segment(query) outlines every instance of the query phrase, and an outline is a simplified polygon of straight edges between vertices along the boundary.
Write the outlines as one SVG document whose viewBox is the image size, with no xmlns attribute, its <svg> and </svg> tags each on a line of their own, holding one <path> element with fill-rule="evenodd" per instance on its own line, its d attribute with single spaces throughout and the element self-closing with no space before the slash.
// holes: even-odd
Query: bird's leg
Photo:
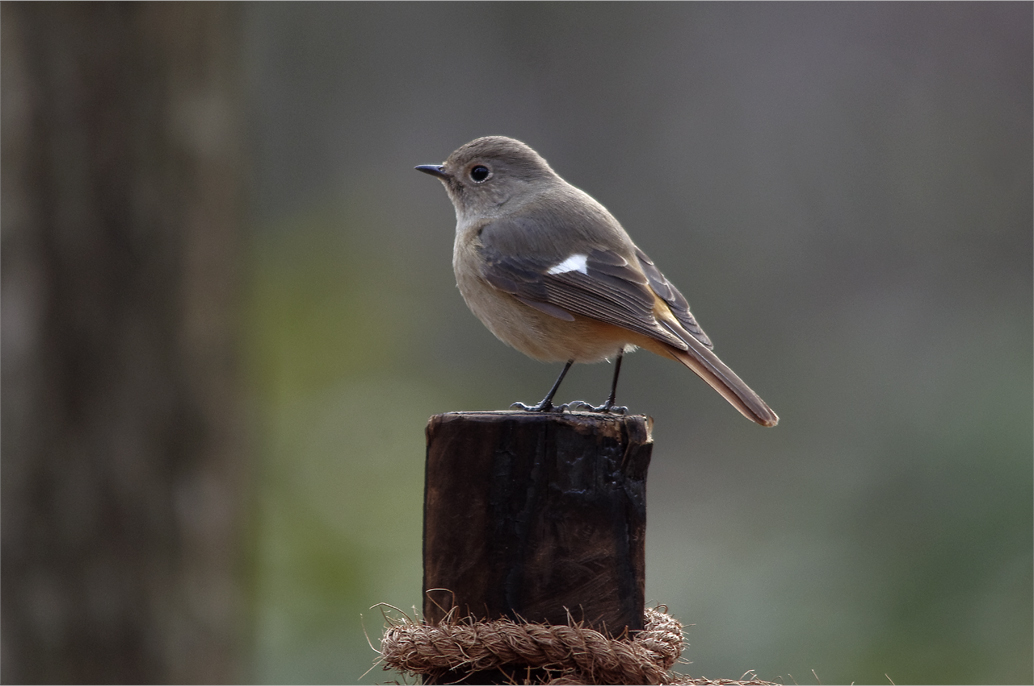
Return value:
<svg viewBox="0 0 1034 686">
<path fill-rule="evenodd" d="M 547 412 L 554 411 L 562 412 L 567 409 L 567 405 L 553 406 L 552 400 L 566 374 L 573 364 L 574 360 L 569 360 L 562 371 L 551 389 L 543 400 L 538 404 L 534 406 L 529 406 L 519 402 L 512 403 L 511 407 L 529 411 Z"/>
<path fill-rule="evenodd" d="M 621 406 L 615 406 L 616 392 L 617 385 L 623 357 L 623 350 L 618 353 L 615 363 L 615 370 L 612 382 L 611 390 L 608 398 L 604 405 L 594 409 L 597 411 L 608 412 L 613 412 L 619 414 L 625 414 L 628 408 Z"/>
<path fill-rule="evenodd" d="M 626 414 L 628 410 L 628 407 L 614 405 L 616 397 L 616 391 L 624 350 L 618 352 L 617 358 L 615 362 L 615 368 L 610 395 L 604 404 L 599 406 L 593 406 L 582 401 L 576 401 L 569 404 L 573 407 L 577 406 L 580 409 L 585 409 L 589 411 L 603 413 Z"/>
</svg>

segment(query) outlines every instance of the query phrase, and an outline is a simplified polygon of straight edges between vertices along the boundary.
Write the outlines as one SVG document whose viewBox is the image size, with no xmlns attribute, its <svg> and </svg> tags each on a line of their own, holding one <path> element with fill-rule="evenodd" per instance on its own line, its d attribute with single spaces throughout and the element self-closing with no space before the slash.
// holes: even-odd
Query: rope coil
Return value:
<svg viewBox="0 0 1034 686">
<path fill-rule="evenodd" d="M 467 619 L 443 622 L 435 626 L 396 619 L 386 630 L 381 642 L 381 656 L 385 669 L 426 676 L 439 682 L 458 670 L 465 673 L 509 667 L 541 669 L 546 677 L 546 683 L 619 684 L 653 684 L 670 683 L 677 677 L 669 672 L 681 654 L 683 643 L 682 624 L 661 609 L 646 609 L 644 630 L 635 632 L 631 637 L 609 638 L 596 630 L 580 625 L 552 625 L 518 622 L 506 619 L 476 621 Z"/>
</svg>

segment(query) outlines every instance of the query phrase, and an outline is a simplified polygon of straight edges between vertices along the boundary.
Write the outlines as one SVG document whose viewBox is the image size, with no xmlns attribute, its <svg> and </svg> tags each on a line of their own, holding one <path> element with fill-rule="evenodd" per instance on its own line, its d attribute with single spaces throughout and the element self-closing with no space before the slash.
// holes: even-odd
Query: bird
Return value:
<svg viewBox="0 0 1034 686">
<path fill-rule="evenodd" d="M 691 313 L 687 300 L 631 238 L 615 217 L 590 195 L 563 180 L 537 152 L 523 142 L 504 136 L 485 136 L 460 146 L 441 164 L 417 165 L 415 169 L 440 179 L 454 207 L 457 221 L 452 261 L 458 288 L 468 307 L 498 339 L 530 357 L 545 362 L 565 362 L 565 366 L 544 399 L 534 406 L 514 402 L 513 408 L 541 412 L 581 409 L 604 413 L 625 412 L 614 403 L 623 354 L 641 348 L 683 364 L 699 376 L 747 418 L 766 428 L 777 425 L 778 415 L 713 353 L 713 343 Z M 598 407 L 581 402 L 555 406 L 552 399 L 573 363 L 591 363 L 615 359 L 615 367 L 609 398 Z"/>
</svg>

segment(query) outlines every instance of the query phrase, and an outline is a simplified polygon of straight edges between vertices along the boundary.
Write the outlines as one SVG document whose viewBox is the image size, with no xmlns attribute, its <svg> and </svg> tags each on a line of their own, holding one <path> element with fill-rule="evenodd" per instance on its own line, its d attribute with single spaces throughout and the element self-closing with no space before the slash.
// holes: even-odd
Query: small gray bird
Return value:
<svg viewBox="0 0 1034 686">
<path fill-rule="evenodd" d="M 597 200 L 560 178 L 540 155 L 520 141 L 500 136 L 481 137 L 458 148 L 442 165 L 419 165 L 416 169 L 440 178 L 454 206 L 457 218 L 453 264 L 459 290 L 471 310 L 497 338 L 534 359 L 567 363 L 547 396 L 537 406 L 515 405 L 528 410 L 551 411 L 556 391 L 573 362 L 591 363 L 617 358 L 609 400 L 592 411 L 624 411 L 614 405 L 622 355 L 638 347 L 677 360 L 695 372 L 745 416 L 763 426 L 775 426 L 779 419 L 766 403 L 712 352 L 712 343 L 695 320 L 684 297 L 633 242 L 617 220 Z"/>
</svg>

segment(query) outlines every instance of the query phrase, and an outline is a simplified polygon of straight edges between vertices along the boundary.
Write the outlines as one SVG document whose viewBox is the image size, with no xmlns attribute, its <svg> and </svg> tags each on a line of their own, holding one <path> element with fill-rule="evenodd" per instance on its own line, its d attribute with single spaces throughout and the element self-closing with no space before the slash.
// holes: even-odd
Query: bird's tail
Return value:
<svg viewBox="0 0 1034 686">
<path fill-rule="evenodd" d="M 691 336 L 683 337 L 689 347 L 688 351 L 683 351 L 664 344 L 664 353 L 688 367 L 704 380 L 747 418 L 763 426 L 770 427 L 775 426 L 779 419 L 769 406 L 708 348 Z"/>
</svg>

